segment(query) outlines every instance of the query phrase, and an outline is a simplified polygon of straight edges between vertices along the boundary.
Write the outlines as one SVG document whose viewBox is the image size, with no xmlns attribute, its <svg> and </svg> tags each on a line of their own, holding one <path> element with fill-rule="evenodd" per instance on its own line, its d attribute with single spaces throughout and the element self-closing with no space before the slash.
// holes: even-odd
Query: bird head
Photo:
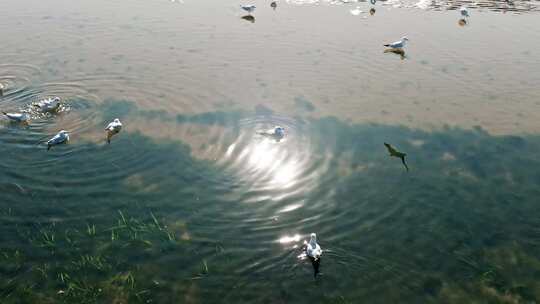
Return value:
<svg viewBox="0 0 540 304">
<path fill-rule="evenodd" d="M 316 235 L 315 233 L 311 233 L 310 238 L 310 242 L 311 244 L 315 244 L 316 242 Z"/>
<path fill-rule="evenodd" d="M 66 135 L 69 133 L 65 130 L 62 130 L 58 133 L 61 135 Z"/>
<path fill-rule="evenodd" d="M 403 36 L 402 39 L 402 41 L 409 41 L 409 39 L 405 36 Z"/>
<path fill-rule="evenodd" d="M 61 99 L 58 97 L 54 97 L 53 100 L 55 102 L 60 102 Z"/>
<path fill-rule="evenodd" d="M 117 118 L 115 118 L 114 121 L 116 123 L 120 123 L 120 120 Z"/>
</svg>

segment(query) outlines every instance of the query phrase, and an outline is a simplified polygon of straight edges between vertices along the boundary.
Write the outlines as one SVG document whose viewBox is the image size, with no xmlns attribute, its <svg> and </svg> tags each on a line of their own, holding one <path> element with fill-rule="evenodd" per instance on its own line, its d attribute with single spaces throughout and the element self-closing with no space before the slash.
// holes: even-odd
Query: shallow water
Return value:
<svg viewBox="0 0 540 304">
<path fill-rule="evenodd" d="M 6 1 L 0 2 L 0 10 L 10 13 L 0 20 L 0 82 L 8 87 L 0 101 L 1 111 L 33 110 L 29 127 L 0 121 L 0 229 L 0 297 L 2 303 L 361 303 L 532 303 L 540 299 L 538 282 L 540 227 L 538 219 L 540 127 L 540 63 L 535 51 L 540 40 L 537 1 L 467 3 L 471 16 L 465 26 L 458 25 L 461 2 L 415 2 L 341 3 L 326 1 L 282 1 L 275 10 L 261 0 L 252 18 L 244 18 L 236 2 L 188 1 Z M 317 231 L 324 253 L 317 279 L 309 262 L 300 258 L 302 242 Z M 59 115 L 43 115 L 32 109 L 31 102 L 58 94 L 65 102 Z M 71 132 L 71 143 L 47 151 L 44 142 L 62 128 Z M 406 34 L 410 40 L 404 55 L 385 53 L 382 45 Z M 389 142 L 408 154 L 409 173 L 397 158 L 389 158 L 383 142 Z M 108 146 L 103 129 L 116 116 L 125 126 Z M 279 124 L 288 133 L 281 141 L 256 134 Z M 362 12 L 356 17 L 349 12 L 359 5 Z"/>
</svg>

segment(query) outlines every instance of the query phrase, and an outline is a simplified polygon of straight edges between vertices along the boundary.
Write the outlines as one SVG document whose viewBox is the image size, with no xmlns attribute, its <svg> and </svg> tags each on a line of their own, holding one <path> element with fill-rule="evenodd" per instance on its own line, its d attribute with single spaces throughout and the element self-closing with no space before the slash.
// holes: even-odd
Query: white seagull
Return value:
<svg viewBox="0 0 540 304">
<path fill-rule="evenodd" d="M 360 8 L 358 5 L 355 9 L 351 10 L 350 11 L 350 12 L 352 15 L 357 16 L 361 14 L 362 13 L 363 13 L 360 9 Z"/>
<path fill-rule="evenodd" d="M 409 40 L 405 35 L 401 40 L 388 44 L 384 44 L 385 47 L 389 47 L 395 49 L 400 49 L 404 47 Z"/>
<path fill-rule="evenodd" d="M 240 7 L 244 10 L 250 14 L 255 11 L 256 7 L 256 6 L 251 4 L 249 5 L 241 5 Z"/>
<path fill-rule="evenodd" d="M 53 97 L 55 98 L 50 98 L 39 101 L 36 103 L 34 103 L 34 106 L 38 107 L 43 113 L 52 112 L 57 112 L 60 106 L 60 98 L 58 97 Z"/>
<path fill-rule="evenodd" d="M 22 112 L 23 113 L 11 113 L 3 112 L 4 115 L 9 119 L 14 122 L 19 123 L 28 123 L 29 119 L 30 119 L 30 115 L 26 113 Z"/>
<path fill-rule="evenodd" d="M 464 17 L 469 17 L 469 13 L 466 7 L 464 6 L 463 6 L 459 9 L 461 14 Z"/>
<path fill-rule="evenodd" d="M 62 130 L 59 132 L 53 137 L 49 140 L 47 142 L 47 150 L 50 150 L 51 147 L 55 145 L 66 143 L 69 141 L 69 135 L 67 131 L 63 130 Z"/>
<path fill-rule="evenodd" d="M 309 243 L 306 244 L 306 254 L 310 257 L 314 259 L 316 261 L 320 258 L 322 254 L 322 250 L 320 246 L 317 242 L 316 234 L 315 233 L 311 233 L 311 237 Z"/>
<path fill-rule="evenodd" d="M 258 132 L 260 135 L 273 137 L 278 139 L 282 139 L 285 135 L 285 128 L 280 126 L 275 126 L 274 128 L 266 131 Z"/>
<path fill-rule="evenodd" d="M 105 129 L 107 133 L 107 141 L 110 145 L 110 143 L 112 137 L 120 132 L 122 128 L 122 124 L 118 118 L 117 118 L 113 120 L 115 121 L 109 123 Z"/>
</svg>

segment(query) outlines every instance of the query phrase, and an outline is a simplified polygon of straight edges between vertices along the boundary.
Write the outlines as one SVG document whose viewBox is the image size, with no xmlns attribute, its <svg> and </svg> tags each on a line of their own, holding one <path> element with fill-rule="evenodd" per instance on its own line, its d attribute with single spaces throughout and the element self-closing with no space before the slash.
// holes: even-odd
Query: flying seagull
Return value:
<svg viewBox="0 0 540 304">
<path fill-rule="evenodd" d="M 110 145 L 110 143 L 112 137 L 120 132 L 122 128 L 122 124 L 118 118 L 117 118 L 113 120 L 115 121 L 110 122 L 105 129 L 107 133 L 107 141 Z"/>
<path fill-rule="evenodd" d="M 3 112 L 4 115 L 11 121 L 18 123 L 26 123 L 29 121 L 30 117 L 30 115 L 26 113 L 22 112 L 23 113 L 11 113 Z"/>
<path fill-rule="evenodd" d="M 409 169 L 406 163 L 405 158 L 407 154 L 399 151 L 394 147 L 387 143 L 384 143 L 391 157 L 395 157 L 400 158 L 407 171 L 409 171 Z"/>
<path fill-rule="evenodd" d="M 61 144 L 67 143 L 69 140 L 69 135 L 67 131 L 63 130 L 62 130 L 59 132 L 47 142 L 47 150 L 50 150 L 52 146 L 56 145 Z"/>
<path fill-rule="evenodd" d="M 396 49 L 400 49 L 404 47 L 409 40 L 405 35 L 401 40 L 392 43 L 386 44 L 383 45 L 386 47 L 388 47 Z"/>
</svg>

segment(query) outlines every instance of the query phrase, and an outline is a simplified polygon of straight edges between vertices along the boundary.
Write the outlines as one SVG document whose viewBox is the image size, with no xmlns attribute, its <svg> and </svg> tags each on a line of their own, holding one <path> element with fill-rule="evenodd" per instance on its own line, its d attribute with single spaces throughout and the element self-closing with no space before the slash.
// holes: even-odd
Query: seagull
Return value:
<svg viewBox="0 0 540 304">
<path fill-rule="evenodd" d="M 52 146 L 60 144 L 67 143 L 69 140 L 69 135 L 67 131 L 63 130 L 62 130 L 59 132 L 53 137 L 49 140 L 47 142 L 47 150 L 50 150 Z"/>
<path fill-rule="evenodd" d="M 469 13 L 466 7 L 464 6 L 463 6 L 459 9 L 461 14 L 464 17 L 469 17 Z"/>
<path fill-rule="evenodd" d="M 26 113 L 12 113 L 2 112 L 7 118 L 14 122 L 19 123 L 28 123 L 29 120 L 31 116 Z"/>
<path fill-rule="evenodd" d="M 250 14 L 255 11 L 256 7 L 255 5 L 241 5 L 240 7 L 244 10 Z"/>
<path fill-rule="evenodd" d="M 113 120 L 115 121 L 110 122 L 106 128 L 105 129 L 107 132 L 107 143 L 108 141 L 109 145 L 112 137 L 120 132 L 122 128 L 122 124 L 118 118 L 117 118 Z"/>
<path fill-rule="evenodd" d="M 275 138 L 278 140 L 282 139 L 285 135 L 285 128 L 280 126 L 275 126 L 274 128 L 269 130 L 265 131 L 258 132 L 259 135 L 261 135 Z"/>
<path fill-rule="evenodd" d="M 361 14 L 362 13 L 363 13 L 360 9 L 360 8 L 358 5 L 355 9 L 351 10 L 350 11 L 350 12 L 352 15 L 357 16 Z"/>
<path fill-rule="evenodd" d="M 409 40 L 405 35 L 401 40 L 389 44 L 385 44 L 384 46 L 396 49 L 400 49 L 404 47 Z"/>
<path fill-rule="evenodd" d="M 39 101 L 33 105 L 37 107 L 44 113 L 51 112 L 57 112 L 60 106 L 60 98 L 58 97 L 53 97 L 55 98 L 50 98 Z"/>
<path fill-rule="evenodd" d="M 272 1 L 270 5 L 274 10 L 275 10 L 277 6 L 277 2 L 276 1 Z"/>
<path fill-rule="evenodd" d="M 320 246 L 317 242 L 317 238 L 315 233 L 311 233 L 309 243 L 306 244 L 306 254 L 310 257 L 314 259 L 316 261 L 320 258 L 322 254 L 322 250 Z"/>
<path fill-rule="evenodd" d="M 310 259 L 314 270 L 314 277 L 316 278 L 319 273 L 322 251 L 321 247 L 317 243 L 316 239 L 316 235 L 315 233 L 311 233 L 311 237 L 309 243 L 305 241 L 304 242 L 303 250 L 305 251 L 305 255 Z"/>
<path fill-rule="evenodd" d="M 391 157 L 395 157 L 400 158 L 407 171 L 409 171 L 409 169 L 405 161 L 405 158 L 407 154 L 399 151 L 394 147 L 387 143 L 384 143 Z"/>
</svg>

